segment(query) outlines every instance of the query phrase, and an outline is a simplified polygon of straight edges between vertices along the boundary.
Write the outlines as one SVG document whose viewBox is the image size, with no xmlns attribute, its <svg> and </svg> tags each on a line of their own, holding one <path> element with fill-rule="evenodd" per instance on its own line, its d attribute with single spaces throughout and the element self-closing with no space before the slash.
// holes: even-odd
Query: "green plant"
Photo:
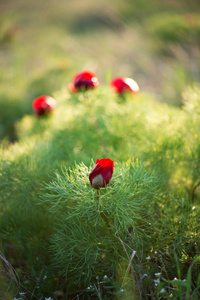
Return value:
<svg viewBox="0 0 200 300">
<path fill-rule="evenodd" d="M 42 193 L 42 203 L 48 205 L 49 213 L 55 215 L 57 220 L 56 229 L 52 239 L 52 247 L 51 247 L 55 265 L 67 279 L 69 287 L 72 291 L 86 288 L 98 276 L 102 278 L 106 274 L 110 274 L 111 278 L 116 278 L 118 272 L 118 281 L 123 281 L 122 264 L 128 264 L 128 258 L 132 253 L 134 249 L 140 257 L 143 248 L 147 253 L 152 240 L 156 241 L 159 237 L 159 221 L 154 218 L 156 202 L 162 201 L 162 196 L 159 197 L 158 180 L 155 175 L 145 171 L 144 167 L 137 161 L 133 163 L 125 165 L 116 165 L 114 172 L 114 176 L 109 186 L 104 189 L 96 190 L 91 187 L 88 178 L 89 174 L 89 170 L 84 164 L 75 166 L 72 170 L 64 170 L 62 174 L 57 174 L 56 178 L 44 188 L 47 191 Z M 125 255 L 123 247 L 125 247 L 128 257 Z M 152 236 L 152 227 L 154 233 Z"/>
<path fill-rule="evenodd" d="M 174 250 L 181 265 L 181 273 L 184 278 L 192 261 L 199 253 L 199 167 L 199 110 L 199 102 L 200 92 L 198 87 L 188 88 L 183 93 L 184 103 L 183 107 L 177 108 L 156 102 L 150 95 L 142 92 L 133 98 L 128 96 L 122 101 L 108 89 L 100 87 L 96 90 L 70 95 L 65 88 L 53 95 L 58 102 L 55 111 L 51 116 L 40 119 L 28 114 L 16 125 L 19 141 L 11 145 L 5 143 L 1 144 L 1 156 L 0 207 L 1 211 L 0 228 L 0 237 L 6 258 L 19 273 L 22 285 L 20 292 L 25 292 L 36 297 L 52 296 L 55 291 L 70 299 L 81 294 L 83 299 L 91 296 L 123 299 L 132 293 L 139 297 L 156 298 L 164 287 L 170 293 L 171 285 L 160 280 L 163 285 L 155 285 L 158 281 L 154 274 L 162 272 L 167 281 L 177 276 L 176 260 L 174 256 Z M 88 176 L 91 169 L 91 159 L 110 157 L 115 162 L 114 173 L 109 185 L 98 194 L 90 185 Z M 192 292 L 198 287 L 197 281 L 192 278 Z M 199 273 L 195 263 L 194 275 Z M 185 289 L 179 290 L 177 294 L 185 293 Z M 105 274 L 109 279 L 109 283 L 104 281 Z M 47 276 L 44 281 L 42 275 Z"/>
</svg>

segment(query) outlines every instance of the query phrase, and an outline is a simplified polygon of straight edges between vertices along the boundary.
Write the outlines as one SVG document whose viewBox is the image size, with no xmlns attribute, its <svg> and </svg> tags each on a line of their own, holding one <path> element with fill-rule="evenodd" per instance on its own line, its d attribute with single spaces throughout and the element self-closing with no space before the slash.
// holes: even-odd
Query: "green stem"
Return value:
<svg viewBox="0 0 200 300">
<path fill-rule="evenodd" d="M 109 220 L 104 213 L 101 206 L 99 205 L 100 195 L 100 190 L 97 190 L 97 200 L 100 213 L 101 218 L 102 218 L 108 227 L 109 227 Z"/>
<path fill-rule="evenodd" d="M 195 190 L 196 190 L 199 185 L 200 187 L 200 180 L 194 187 L 192 191 L 192 197 L 191 195 L 192 200 L 192 204 L 194 204 L 195 194 Z"/>
</svg>

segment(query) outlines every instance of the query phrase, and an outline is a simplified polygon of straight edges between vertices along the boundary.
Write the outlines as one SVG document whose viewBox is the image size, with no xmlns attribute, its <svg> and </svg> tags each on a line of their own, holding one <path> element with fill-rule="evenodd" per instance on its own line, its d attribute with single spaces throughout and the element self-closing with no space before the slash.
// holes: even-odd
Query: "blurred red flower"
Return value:
<svg viewBox="0 0 200 300">
<path fill-rule="evenodd" d="M 45 95 L 41 95 L 35 99 L 34 100 L 32 104 L 33 109 L 37 116 L 42 116 L 51 113 L 54 109 L 56 105 L 56 100 L 49 96 Z"/>
<path fill-rule="evenodd" d="M 86 90 L 95 88 L 99 86 L 99 82 L 97 77 L 95 73 L 94 73 L 90 71 L 86 70 L 76 74 L 75 75 L 72 80 L 73 81 L 68 84 L 68 88 L 71 92 L 75 93 L 82 90 Z"/>
<path fill-rule="evenodd" d="M 105 158 L 101 159 L 97 159 L 96 164 L 89 174 L 89 178 L 91 185 L 96 189 L 100 189 L 98 188 L 104 187 L 109 183 L 112 177 L 113 173 L 114 162 L 111 159 Z"/>
<path fill-rule="evenodd" d="M 137 83 L 132 79 L 131 78 L 115 77 L 110 83 L 110 88 L 115 92 L 120 95 L 122 95 L 126 93 L 130 93 L 137 94 L 139 91 L 139 87 Z"/>
</svg>

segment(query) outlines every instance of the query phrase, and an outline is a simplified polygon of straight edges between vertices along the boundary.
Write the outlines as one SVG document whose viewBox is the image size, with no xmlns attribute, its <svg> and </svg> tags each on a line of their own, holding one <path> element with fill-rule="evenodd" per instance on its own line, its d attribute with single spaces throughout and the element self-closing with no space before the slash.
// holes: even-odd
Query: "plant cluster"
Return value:
<svg viewBox="0 0 200 300">
<path fill-rule="evenodd" d="M 184 104 L 183 108 L 170 107 L 155 101 L 149 95 L 141 93 L 135 97 L 127 96 L 123 100 L 102 86 L 97 89 L 71 94 L 66 91 L 61 91 L 54 95 L 57 105 L 54 113 L 45 117 L 25 116 L 17 125 L 19 141 L 8 147 L 2 143 L 1 150 L 0 238 L 5 259 L 2 260 L 3 274 L 9 269 L 5 262 L 9 262 L 16 272 L 19 279 L 14 282 L 13 294 L 18 287 L 20 293 L 25 293 L 22 299 L 51 297 L 55 299 L 75 299 L 79 296 L 83 299 L 130 299 L 187 298 L 198 299 L 200 279 L 199 272 L 199 228 L 200 128 L 199 123 L 200 101 L 200 90 L 196 88 L 187 89 L 183 94 Z M 107 179 L 105 187 L 98 189 L 89 175 L 94 171 L 94 160 L 107 157 L 114 161 L 113 177 Z"/>
<path fill-rule="evenodd" d="M 200 297 L 200 122 L 199 54 L 200 15 L 198 1 L 179 0 L 173 1 L 118 0 L 112 1 L 98 0 L 93 3 L 89 0 L 68 2 L 52 0 L 47 3 L 36 0 L 31 2 L 2 0 L 0 28 L 0 78 L 1 82 L 0 99 L 0 299 L 6 300 L 123 299 L 175 299 L 196 300 Z M 140 86 L 133 80 L 123 75 L 135 74 Z M 72 76 L 79 67 L 86 70 Z M 122 76 L 112 78 L 111 71 Z M 95 72 L 91 72 L 86 68 L 93 68 Z"/>
</svg>

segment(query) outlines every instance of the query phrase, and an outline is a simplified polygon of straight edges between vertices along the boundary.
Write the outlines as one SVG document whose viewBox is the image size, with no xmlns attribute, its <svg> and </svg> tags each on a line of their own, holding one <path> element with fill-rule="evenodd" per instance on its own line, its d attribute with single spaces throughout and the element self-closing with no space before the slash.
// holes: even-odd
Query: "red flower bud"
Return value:
<svg viewBox="0 0 200 300">
<path fill-rule="evenodd" d="M 49 96 L 43 95 L 41 95 L 34 100 L 32 104 L 33 109 L 37 116 L 40 116 L 48 114 L 54 110 L 56 104 L 56 100 Z"/>
<path fill-rule="evenodd" d="M 134 80 L 130 78 L 116 77 L 110 83 L 110 88 L 115 92 L 120 95 L 123 95 L 125 93 L 130 93 L 137 94 L 139 90 L 139 86 L 138 85 Z"/>
<path fill-rule="evenodd" d="M 96 164 L 92 170 L 89 175 L 89 179 L 91 184 L 95 189 L 100 189 L 98 188 L 104 187 L 109 183 L 111 179 L 113 174 L 113 170 L 114 162 L 110 159 L 106 158 L 108 159 L 103 158 L 105 159 L 97 159 Z"/>
<path fill-rule="evenodd" d="M 92 89 L 99 86 L 99 82 L 97 77 L 94 72 L 88 71 L 87 70 L 76 74 L 73 78 L 73 81 L 68 84 L 68 87 L 70 91 L 74 93 L 79 91 L 82 90 Z"/>
</svg>

